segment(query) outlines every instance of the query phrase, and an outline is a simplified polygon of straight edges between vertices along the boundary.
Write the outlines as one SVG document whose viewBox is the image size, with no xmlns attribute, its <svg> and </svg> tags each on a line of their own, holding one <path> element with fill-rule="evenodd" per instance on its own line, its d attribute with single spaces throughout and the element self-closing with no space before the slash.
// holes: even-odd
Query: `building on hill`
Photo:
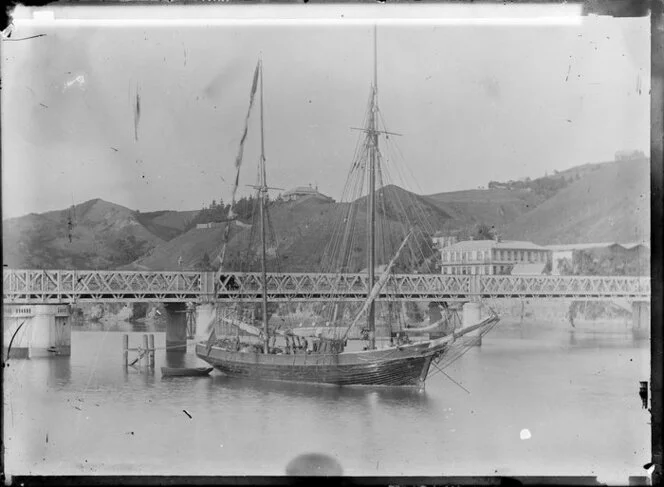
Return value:
<svg viewBox="0 0 664 487">
<path fill-rule="evenodd" d="M 649 275 L 650 257 L 649 245 L 644 242 L 627 243 L 623 244 L 612 242 L 605 242 L 601 243 L 570 244 L 550 245 L 546 246 L 551 252 L 551 275 L 569 274 L 582 265 L 581 260 L 585 258 L 585 267 L 597 267 L 601 274 L 613 274 L 614 272 L 641 275 Z M 612 268 L 601 269 L 603 261 Z"/>
<path fill-rule="evenodd" d="M 196 229 L 208 229 L 220 227 L 224 226 L 226 224 L 223 222 L 209 222 L 207 223 L 199 223 L 196 225 Z"/>
<path fill-rule="evenodd" d="M 316 198 L 321 199 L 325 201 L 333 202 L 333 199 L 319 192 L 317 186 L 315 188 L 310 185 L 308 186 L 302 186 L 296 187 L 283 193 L 282 198 L 288 201 L 295 201 L 308 196 L 312 196 Z"/>
<path fill-rule="evenodd" d="M 439 250 L 446 247 L 456 244 L 459 239 L 455 236 L 446 235 L 441 232 L 436 232 L 432 238 L 434 248 L 439 249 Z"/>
<path fill-rule="evenodd" d="M 492 240 L 472 240 L 458 242 L 450 246 L 441 248 L 441 270 L 444 275 L 510 275 L 517 264 L 541 264 L 543 270 L 550 258 L 550 250 L 531 242 L 521 241 L 503 241 L 499 239 Z M 534 268 L 530 267 L 527 271 L 532 272 Z"/>
</svg>

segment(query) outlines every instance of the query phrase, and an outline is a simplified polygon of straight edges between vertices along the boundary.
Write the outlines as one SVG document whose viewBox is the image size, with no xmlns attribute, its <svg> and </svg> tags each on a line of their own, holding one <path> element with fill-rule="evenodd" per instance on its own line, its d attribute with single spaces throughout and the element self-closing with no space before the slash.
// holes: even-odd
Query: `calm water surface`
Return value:
<svg viewBox="0 0 664 487">
<path fill-rule="evenodd" d="M 215 371 L 208 378 L 161 378 L 160 365 L 204 365 L 194 356 L 192 343 L 186 356 L 157 351 L 155 371 L 122 367 L 121 336 L 129 332 L 131 346 L 139 345 L 143 332 L 154 332 L 157 347 L 165 346 L 165 334 L 154 328 L 126 323 L 111 325 L 87 325 L 72 332 L 72 357 L 10 361 L 5 371 L 4 416 L 7 472 L 14 474 L 81 474 L 284 475 L 287 463 L 300 454 L 316 452 L 333 456 L 341 465 L 345 475 L 592 475 L 610 483 L 625 484 L 630 475 L 645 475 L 642 465 L 649 461 L 650 430 L 648 413 L 641 408 L 637 381 L 649 379 L 649 341 L 634 341 L 627 330 L 571 332 L 562 325 L 555 327 L 501 323 L 484 340 L 481 348 L 474 347 L 445 371 L 469 393 L 438 372 L 427 383 L 426 392 L 378 388 L 363 389 L 277 383 L 253 383 L 227 378 Z M 525 428 L 531 438 L 520 439 Z"/>
</svg>

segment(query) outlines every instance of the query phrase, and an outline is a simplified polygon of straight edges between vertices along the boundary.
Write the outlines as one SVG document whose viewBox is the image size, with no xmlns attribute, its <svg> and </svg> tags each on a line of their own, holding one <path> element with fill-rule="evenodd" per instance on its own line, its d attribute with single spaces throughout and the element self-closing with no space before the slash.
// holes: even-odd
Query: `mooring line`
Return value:
<svg viewBox="0 0 664 487">
<path fill-rule="evenodd" d="M 438 365 L 433 362 L 431 363 L 444 375 L 451 381 L 461 388 L 469 394 L 470 394 L 470 391 L 468 390 L 442 370 L 442 369 L 438 367 Z"/>
</svg>

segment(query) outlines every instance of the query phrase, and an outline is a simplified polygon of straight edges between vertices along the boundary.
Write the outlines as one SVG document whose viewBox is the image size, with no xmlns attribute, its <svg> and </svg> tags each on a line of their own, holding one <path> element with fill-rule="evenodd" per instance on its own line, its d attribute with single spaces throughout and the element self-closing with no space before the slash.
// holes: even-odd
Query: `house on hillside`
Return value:
<svg viewBox="0 0 664 487">
<path fill-rule="evenodd" d="M 319 192 L 317 186 L 315 188 L 310 185 L 308 186 L 302 186 L 296 187 L 283 193 L 282 198 L 287 201 L 295 201 L 305 197 L 314 197 L 321 200 L 331 202 L 335 202 L 332 198 L 325 195 Z"/>
<path fill-rule="evenodd" d="M 225 225 L 225 222 L 210 222 L 206 223 L 199 223 L 196 225 L 196 229 L 209 229 L 221 227 Z"/>
<path fill-rule="evenodd" d="M 551 275 L 559 275 L 569 273 L 578 265 L 583 258 L 598 265 L 601 260 L 612 262 L 614 267 L 622 265 L 624 271 L 629 274 L 649 275 L 650 255 L 649 244 L 641 242 L 621 244 L 614 242 L 605 242 L 601 243 L 569 244 L 550 245 L 546 246 L 551 252 L 552 265 Z"/>
<path fill-rule="evenodd" d="M 492 240 L 472 240 L 459 242 L 441 249 L 441 270 L 444 275 L 510 275 L 515 267 L 520 264 L 540 264 L 542 273 L 550 258 L 550 251 L 546 248 L 527 241 L 505 241 L 498 238 Z M 535 267 L 521 268 L 533 273 Z"/>
<path fill-rule="evenodd" d="M 446 235 L 441 232 L 436 232 L 432 238 L 433 247 L 440 250 L 440 249 L 456 244 L 459 239 L 455 236 Z"/>
</svg>

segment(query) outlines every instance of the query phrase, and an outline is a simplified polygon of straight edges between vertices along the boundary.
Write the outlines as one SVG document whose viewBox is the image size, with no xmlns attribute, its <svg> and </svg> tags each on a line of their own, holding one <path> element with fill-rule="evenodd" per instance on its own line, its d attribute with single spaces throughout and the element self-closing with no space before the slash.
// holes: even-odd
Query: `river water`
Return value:
<svg viewBox="0 0 664 487">
<path fill-rule="evenodd" d="M 9 361 L 4 380 L 4 427 L 7 473 L 39 475 L 115 474 L 194 475 L 284 475 L 288 463 L 299 455 L 312 452 L 328 455 L 340 463 L 344 475 L 362 476 L 545 475 L 591 475 L 609 483 L 626 484 L 629 475 L 644 476 L 643 465 L 650 460 L 650 419 L 638 396 L 639 380 L 649 380 L 649 341 L 633 339 L 629 329 L 606 331 L 600 326 L 572 333 L 564 325 L 552 326 L 503 322 L 453 365 L 429 378 L 425 392 L 380 388 L 363 389 L 277 383 L 252 383 L 225 377 L 215 371 L 207 378 L 161 378 L 160 365 L 203 365 L 193 354 L 193 345 L 185 356 L 156 352 L 156 369 L 122 368 L 122 334 L 129 333 L 131 346 L 139 345 L 143 332 L 155 333 L 156 347 L 164 347 L 166 334 L 153 326 L 129 323 L 79 326 L 72 332 L 72 356 L 68 357 Z"/>
</svg>

